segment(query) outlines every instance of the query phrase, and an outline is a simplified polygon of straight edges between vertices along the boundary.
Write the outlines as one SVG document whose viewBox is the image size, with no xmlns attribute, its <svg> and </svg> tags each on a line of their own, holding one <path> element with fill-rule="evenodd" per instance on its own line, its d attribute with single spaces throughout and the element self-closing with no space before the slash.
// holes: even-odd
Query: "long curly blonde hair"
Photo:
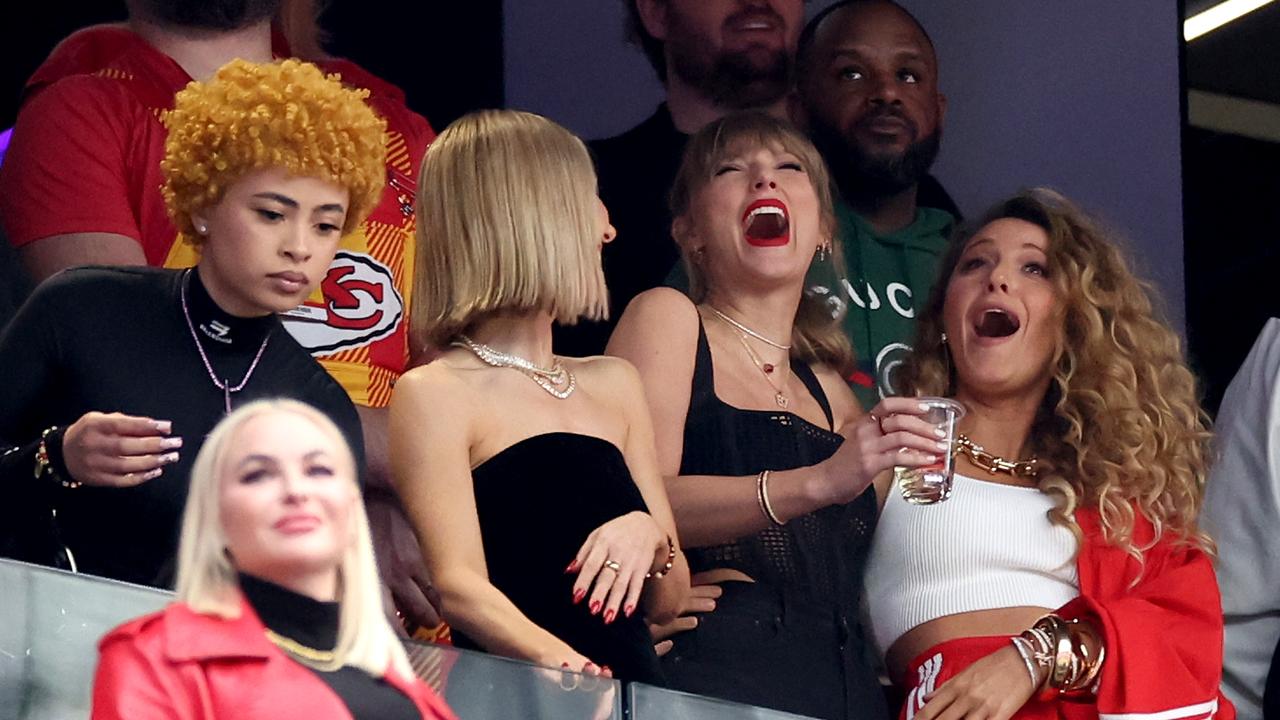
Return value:
<svg viewBox="0 0 1280 720">
<path fill-rule="evenodd" d="M 1024 191 L 1001 203 L 954 239 L 940 269 L 940 278 L 920 318 L 914 353 L 902 368 L 902 386 L 908 394 L 948 395 L 955 381 L 942 336 L 943 307 L 950 278 L 970 238 L 989 223 L 1002 218 L 1020 219 L 1042 228 L 1048 236 L 1049 274 L 1066 309 L 1051 382 L 1032 427 L 1030 447 L 1040 461 L 1039 488 L 1058 499 L 1050 519 L 1083 537 L 1072 516 L 1077 507 L 1097 508 L 1106 540 L 1141 560 L 1143 549 L 1134 539 L 1135 508 L 1155 526 L 1153 543 L 1167 532 L 1212 554 L 1213 542 L 1196 525 L 1203 494 L 1210 437 L 1208 417 L 1199 404 L 1196 382 L 1183 357 L 1180 339 L 1153 307 L 1151 286 L 1133 275 L 1120 249 L 1093 219 L 1060 194 L 1044 187 Z"/>
<path fill-rule="evenodd" d="M 350 199 L 342 233 L 348 233 L 364 221 L 380 199 L 386 180 L 386 124 L 364 101 L 369 91 L 342 86 L 339 75 L 326 75 L 316 66 L 294 59 L 270 63 L 253 63 L 237 59 L 221 67 L 212 79 L 202 82 L 194 81 L 176 95 L 174 108 L 162 117 L 168 132 L 161 168 L 165 181 L 162 191 L 170 215 L 180 232 L 193 241 L 201 239 L 192 226 L 191 213 L 218 203 L 229 186 L 253 170 L 277 167 L 297 176 L 317 177 L 348 188 Z"/>
</svg>

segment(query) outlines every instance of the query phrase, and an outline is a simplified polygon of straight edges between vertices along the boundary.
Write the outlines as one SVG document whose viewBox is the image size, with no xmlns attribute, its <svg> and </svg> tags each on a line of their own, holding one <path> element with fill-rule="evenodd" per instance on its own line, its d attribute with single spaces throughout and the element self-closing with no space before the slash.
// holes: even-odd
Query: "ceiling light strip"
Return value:
<svg viewBox="0 0 1280 720">
<path fill-rule="evenodd" d="M 1275 0 L 1226 0 L 1186 19 L 1184 23 L 1184 39 L 1189 42 L 1247 14 L 1273 2 Z"/>
</svg>

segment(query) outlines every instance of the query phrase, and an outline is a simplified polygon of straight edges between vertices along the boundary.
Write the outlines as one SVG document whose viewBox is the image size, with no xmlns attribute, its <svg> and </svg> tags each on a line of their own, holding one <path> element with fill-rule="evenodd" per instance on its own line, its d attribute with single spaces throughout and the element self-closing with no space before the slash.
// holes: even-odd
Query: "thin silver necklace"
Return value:
<svg viewBox="0 0 1280 720">
<path fill-rule="evenodd" d="M 793 345 L 789 344 L 784 344 L 776 342 L 730 317 L 713 306 L 708 304 L 707 306 L 717 317 L 738 330 L 743 333 L 761 341 L 768 345 L 780 350 L 789 351 Z"/>
<path fill-rule="evenodd" d="M 194 343 L 210 379 L 216 388 L 223 391 L 226 412 L 231 413 L 231 394 L 243 390 L 256 368 L 267 346 L 270 336 L 270 330 L 266 335 L 253 360 L 242 379 L 237 385 L 231 386 L 228 379 L 219 379 L 213 368 L 204 350 L 196 332 L 190 314 L 186 295 L 193 269 L 188 269 L 184 275 L 183 282 L 180 291 L 180 299 L 184 318 Z"/>
<path fill-rule="evenodd" d="M 567 399 L 576 388 L 576 378 L 572 372 L 565 368 L 560 359 L 553 356 L 553 365 L 549 368 L 541 367 L 524 358 L 500 351 L 485 344 L 476 342 L 465 335 L 459 335 L 457 340 L 450 345 L 466 349 L 487 365 L 515 369 L 531 379 L 550 395 L 559 399 Z"/>
</svg>

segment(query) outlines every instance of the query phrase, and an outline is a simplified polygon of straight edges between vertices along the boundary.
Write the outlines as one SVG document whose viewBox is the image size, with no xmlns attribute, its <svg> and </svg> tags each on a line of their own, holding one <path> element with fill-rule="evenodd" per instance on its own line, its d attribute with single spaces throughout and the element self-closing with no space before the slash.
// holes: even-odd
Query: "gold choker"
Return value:
<svg viewBox="0 0 1280 720">
<path fill-rule="evenodd" d="M 1038 459 L 1034 456 L 1027 460 L 1017 460 L 1011 461 L 988 452 L 980 445 L 975 443 L 963 434 L 959 434 L 955 440 L 952 455 L 957 456 L 962 454 L 968 457 L 975 466 L 991 474 L 1005 473 L 1013 476 L 1034 479 L 1038 476 Z"/>
</svg>

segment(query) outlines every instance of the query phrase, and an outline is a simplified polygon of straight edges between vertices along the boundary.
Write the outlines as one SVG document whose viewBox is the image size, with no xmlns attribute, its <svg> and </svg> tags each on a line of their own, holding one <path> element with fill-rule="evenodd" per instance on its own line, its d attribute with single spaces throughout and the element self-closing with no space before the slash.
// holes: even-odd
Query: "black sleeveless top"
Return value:
<svg viewBox="0 0 1280 720">
<path fill-rule="evenodd" d="M 878 513 L 874 492 L 866 492 L 847 505 L 831 506 L 722 545 L 684 549 L 693 573 L 714 568 L 730 568 L 741 571 L 759 582 L 787 590 L 855 617 L 861 580 Z M 712 357 L 706 334 L 700 320 L 690 405 L 686 421 L 680 474 L 737 477 L 756 474 L 766 469 L 777 471 L 813 465 L 831 456 L 844 439 L 830 428 L 833 422 L 830 404 L 811 368 L 803 363 L 792 363 L 792 371 L 820 405 L 829 423 L 828 428 L 819 427 L 788 411 L 744 410 L 728 405 L 715 395 Z"/>
<path fill-rule="evenodd" d="M 598 437 L 555 431 L 527 438 L 505 449 L 472 470 L 475 500 L 490 583 L 504 593 L 529 619 L 599 665 L 609 665 L 616 678 L 665 685 L 650 634 L 640 612 L 629 618 L 621 613 L 607 626 L 600 615 L 591 615 L 585 601 L 575 605 L 571 599 L 576 575 L 564 571 L 591 532 L 606 522 L 633 511 L 649 511 L 616 445 Z M 453 636 L 455 646 L 481 650 L 474 641 L 455 630 Z"/>
</svg>

